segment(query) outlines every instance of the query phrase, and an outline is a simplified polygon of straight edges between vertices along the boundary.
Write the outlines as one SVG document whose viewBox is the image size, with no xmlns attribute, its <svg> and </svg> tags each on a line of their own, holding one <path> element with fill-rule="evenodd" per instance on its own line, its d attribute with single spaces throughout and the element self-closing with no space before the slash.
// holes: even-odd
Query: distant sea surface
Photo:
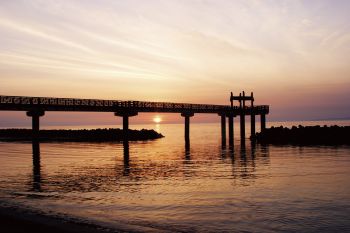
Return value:
<svg viewBox="0 0 350 233">
<path fill-rule="evenodd" d="M 239 125 L 235 124 L 235 144 L 233 149 L 221 147 L 220 122 L 213 124 L 190 124 L 190 150 L 185 149 L 183 124 L 131 125 L 133 129 L 152 128 L 161 133 L 166 137 L 151 141 L 130 142 L 128 150 L 120 143 L 40 143 L 40 155 L 33 155 L 31 143 L 14 143 L 0 142 L 0 205 L 9 204 L 38 211 L 51 215 L 62 216 L 117 229 L 122 225 L 141 227 L 148 230 L 182 232 L 350 232 L 350 146 L 272 146 L 252 145 L 247 139 L 243 148 L 239 138 Z M 350 121 L 310 121 L 308 122 L 280 122 L 268 123 L 268 126 L 317 125 L 350 125 Z M 108 128 L 112 126 L 78 126 L 74 128 Z M 247 127 L 247 138 L 251 130 Z M 261 129 L 257 123 L 257 130 Z"/>
</svg>

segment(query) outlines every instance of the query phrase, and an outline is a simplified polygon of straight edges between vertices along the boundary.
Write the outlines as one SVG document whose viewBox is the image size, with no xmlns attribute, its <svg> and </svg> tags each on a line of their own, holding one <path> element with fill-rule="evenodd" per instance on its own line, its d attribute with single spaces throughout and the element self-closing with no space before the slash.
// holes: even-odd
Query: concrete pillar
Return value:
<svg viewBox="0 0 350 233">
<path fill-rule="evenodd" d="M 185 143 L 189 145 L 190 139 L 190 117 L 194 116 L 194 113 L 188 112 L 186 113 L 181 113 L 181 116 L 185 118 Z"/>
<path fill-rule="evenodd" d="M 254 138 L 255 136 L 255 131 L 256 133 L 255 126 L 255 118 L 254 103 L 254 99 L 253 92 L 251 92 L 251 138 Z"/>
<path fill-rule="evenodd" d="M 251 137 L 254 137 L 255 135 L 256 130 L 255 129 L 255 115 L 252 111 L 251 116 Z"/>
<path fill-rule="evenodd" d="M 189 116 L 185 116 L 185 141 L 189 141 L 189 132 L 190 122 L 190 118 Z"/>
<path fill-rule="evenodd" d="M 242 107 L 242 95 L 240 92 L 239 97 L 239 106 L 241 110 Z"/>
<path fill-rule="evenodd" d="M 40 117 L 45 115 L 45 112 L 41 110 L 31 110 L 33 111 L 28 111 L 26 114 L 27 116 L 32 117 L 32 134 L 33 140 L 37 140 L 39 139 L 40 121 Z"/>
<path fill-rule="evenodd" d="M 245 96 L 245 92 L 243 90 L 243 94 L 242 99 L 243 97 L 241 109 L 240 120 L 240 128 L 241 140 L 245 140 L 245 99 L 244 101 Z"/>
<path fill-rule="evenodd" d="M 224 113 L 220 113 L 219 115 L 221 118 L 221 132 L 222 146 L 226 146 L 226 117 Z"/>
<path fill-rule="evenodd" d="M 122 116 L 123 120 L 123 133 L 124 137 L 128 138 L 129 124 L 129 117 L 128 115 L 124 115 Z"/>
<path fill-rule="evenodd" d="M 261 114 L 261 132 L 265 131 L 266 127 L 266 115 L 265 114 Z"/>
<path fill-rule="evenodd" d="M 241 113 L 240 118 L 240 130 L 241 140 L 245 140 L 245 114 L 243 113 Z"/>
<path fill-rule="evenodd" d="M 123 133 L 124 137 L 123 139 L 124 143 L 127 143 L 129 139 L 129 134 L 128 136 L 129 130 L 129 117 L 135 116 L 139 114 L 138 113 L 134 111 L 120 111 L 115 113 L 115 116 L 118 116 L 123 118 Z"/>
<path fill-rule="evenodd" d="M 232 146 L 233 146 L 234 142 L 234 117 L 233 115 L 229 115 L 228 117 L 229 125 L 229 145 Z"/>
</svg>

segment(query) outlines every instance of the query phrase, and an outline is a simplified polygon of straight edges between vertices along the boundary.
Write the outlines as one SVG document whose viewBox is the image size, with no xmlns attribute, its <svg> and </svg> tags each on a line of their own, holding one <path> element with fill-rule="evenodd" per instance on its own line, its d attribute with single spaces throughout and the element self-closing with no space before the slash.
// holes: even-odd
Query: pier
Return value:
<svg viewBox="0 0 350 233">
<path fill-rule="evenodd" d="M 217 114 L 221 119 L 221 129 L 222 145 L 226 146 L 226 118 L 228 118 L 228 123 L 229 145 L 233 146 L 234 130 L 234 117 L 240 116 L 240 133 L 241 140 L 245 140 L 245 116 L 251 116 L 251 135 L 255 135 L 255 116 L 260 115 L 261 132 L 266 129 L 266 116 L 269 112 L 269 105 L 254 105 L 253 93 L 247 97 L 244 91 L 235 97 L 231 91 L 230 101 L 231 105 L 196 104 L 186 103 L 154 102 L 140 101 L 107 100 L 95 99 L 62 98 L 44 97 L 10 96 L 0 95 L 0 111 L 25 111 L 28 117 L 32 117 L 32 122 L 33 138 L 35 139 L 39 133 L 40 123 L 40 117 L 44 116 L 46 111 L 85 112 L 112 112 L 115 116 L 123 118 L 124 141 L 128 142 L 129 117 L 135 117 L 141 112 L 154 112 L 159 113 L 163 112 L 172 113 L 179 113 L 184 119 L 184 136 L 187 148 L 189 146 L 190 138 L 190 118 L 199 113 L 212 114 Z M 250 106 L 246 106 L 246 101 L 250 101 Z M 234 105 L 234 101 L 238 101 L 239 105 Z"/>
</svg>

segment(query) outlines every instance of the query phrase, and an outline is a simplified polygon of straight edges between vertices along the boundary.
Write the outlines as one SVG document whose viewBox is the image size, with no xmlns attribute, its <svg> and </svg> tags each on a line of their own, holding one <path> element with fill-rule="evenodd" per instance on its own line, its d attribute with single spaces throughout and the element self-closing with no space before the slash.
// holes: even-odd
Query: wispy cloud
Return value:
<svg viewBox="0 0 350 233">
<path fill-rule="evenodd" d="M 57 36 L 55 36 L 49 33 L 35 29 L 33 26 L 23 24 L 16 22 L 11 21 L 6 19 L 1 19 L 0 17 L 0 27 L 4 27 L 13 30 L 23 33 L 29 36 L 36 37 L 43 40 L 47 40 L 67 47 L 70 48 L 77 49 L 81 50 L 85 52 L 93 52 L 90 49 L 81 45 Z"/>
<path fill-rule="evenodd" d="M 142 0 L 118 1 L 108 0 L 96 1 L 13 0 L 0 3 L 0 72 L 11 78 L 12 82 L 2 82 L 0 92 L 11 90 L 23 91 L 23 73 L 48 95 L 60 88 L 62 94 L 74 91 L 57 84 L 60 80 L 71 83 L 78 82 L 85 95 L 93 92 L 96 97 L 122 93 L 127 98 L 169 98 L 175 100 L 200 100 L 220 103 L 221 99 L 217 94 L 207 94 L 213 92 L 222 94 L 232 90 L 250 89 L 262 95 L 262 99 L 272 98 L 270 92 L 282 90 L 287 97 L 294 94 L 293 88 L 321 84 L 320 92 L 314 92 L 315 100 L 330 83 L 345 83 L 350 74 L 347 58 L 350 46 L 350 30 L 349 1 L 292 1 L 216 0 L 200 1 Z M 274 99 L 275 106 L 284 105 L 287 99 Z M 341 84 L 329 87 L 335 91 Z M 40 81 L 31 77 L 43 77 Z M 95 90 L 97 85 L 102 90 Z"/>
</svg>

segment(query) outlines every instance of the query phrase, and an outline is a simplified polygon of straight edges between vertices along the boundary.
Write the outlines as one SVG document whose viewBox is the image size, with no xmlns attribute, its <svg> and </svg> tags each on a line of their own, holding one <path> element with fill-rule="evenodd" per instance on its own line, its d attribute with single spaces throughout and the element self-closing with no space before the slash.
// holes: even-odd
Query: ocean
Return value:
<svg viewBox="0 0 350 233">
<path fill-rule="evenodd" d="M 350 232 L 350 146 L 305 146 L 285 145 L 281 146 L 252 144 L 248 138 L 250 130 L 246 128 L 247 138 L 242 146 L 239 136 L 239 125 L 235 122 L 235 139 L 233 148 L 221 146 L 220 122 L 204 124 L 190 124 L 190 149 L 185 148 L 183 124 L 166 124 L 130 125 L 130 129 L 155 129 L 166 137 L 157 140 L 130 142 L 128 149 L 121 143 L 40 143 L 40 156 L 32 154 L 32 145 L 28 143 L 16 143 L 0 142 L 0 204 L 16 206 L 50 215 L 71 219 L 117 229 L 121 227 L 142 227 L 143 231 L 200 232 Z M 320 122 L 311 121 L 307 122 L 268 122 L 268 126 L 317 125 L 350 125 L 350 121 L 326 121 Z M 108 128 L 112 126 L 78 126 L 77 128 Z"/>
</svg>

